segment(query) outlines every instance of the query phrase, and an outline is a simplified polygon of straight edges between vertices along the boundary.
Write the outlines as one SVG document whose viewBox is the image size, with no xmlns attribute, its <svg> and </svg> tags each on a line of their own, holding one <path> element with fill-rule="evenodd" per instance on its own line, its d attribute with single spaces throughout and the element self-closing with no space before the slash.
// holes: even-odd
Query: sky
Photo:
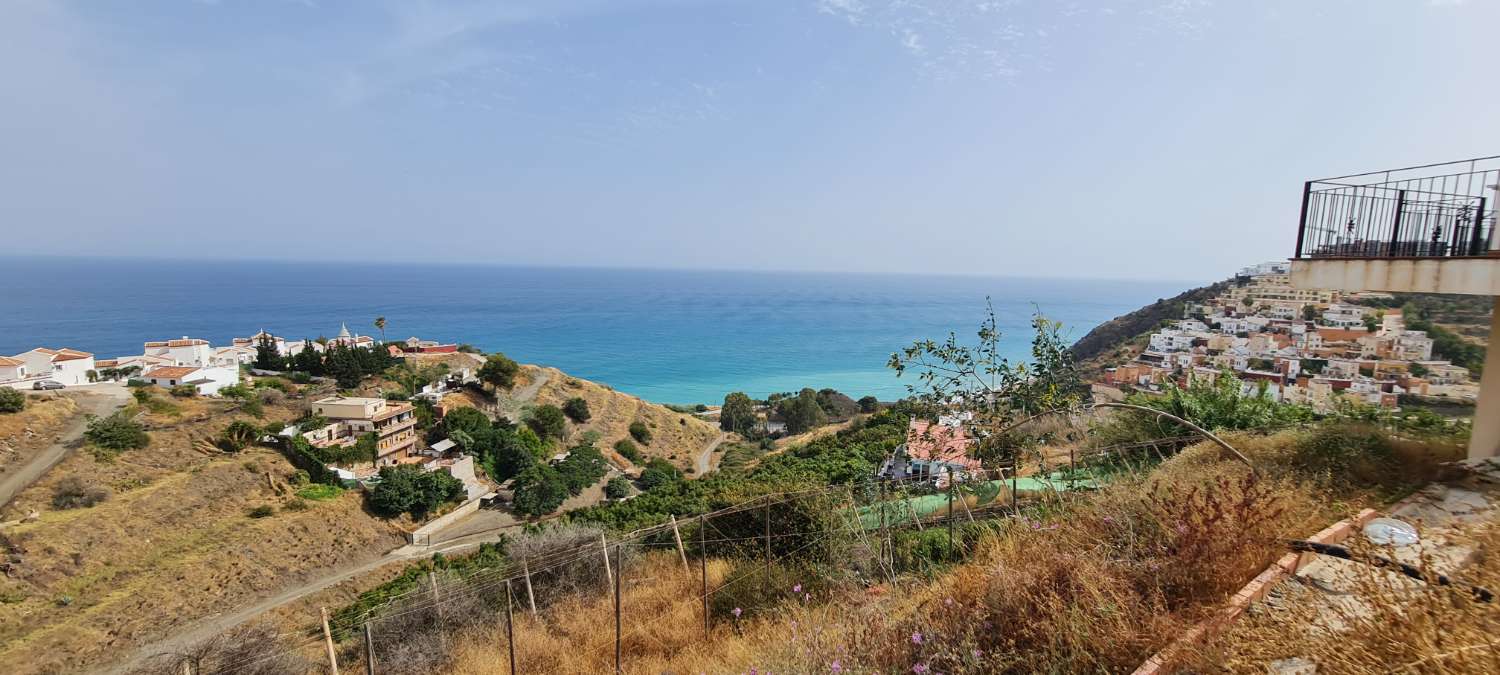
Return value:
<svg viewBox="0 0 1500 675">
<path fill-rule="evenodd" d="M 1217 279 L 1247 264 L 1291 255 L 1302 180 L 1500 153 L 1496 77 L 1500 2 L 1477 0 L 1102 0 L 1096 3 L 1047 0 L 215 0 L 3 0 L 0 13 L 0 231 L 11 254 L 429 262 L 664 268 L 798 270 L 1155 279 Z"/>
</svg>

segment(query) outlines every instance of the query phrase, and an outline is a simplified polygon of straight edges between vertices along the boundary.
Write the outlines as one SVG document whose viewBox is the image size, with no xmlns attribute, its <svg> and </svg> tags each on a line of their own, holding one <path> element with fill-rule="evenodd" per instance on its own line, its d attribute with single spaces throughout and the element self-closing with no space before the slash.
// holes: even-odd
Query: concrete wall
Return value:
<svg viewBox="0 0 1500 675">
<path fill-rule="evenodd" d="M 1480 387 L 1468 453 L 1470 459 L 1500 456 L 1500 296 L 1494 302 L 1491 325 L 1484 370 L 1481 376 Z"/>
<path fill-rule="evenodd" d="M 1447 293 L 1500 296 L 1500 258 L 1414 259 L 1317 259 L 1292 261 L 1291 283 L 1298 288 L 1328 289 L 1349 292 L 1369 291 Z"/>
</svg>

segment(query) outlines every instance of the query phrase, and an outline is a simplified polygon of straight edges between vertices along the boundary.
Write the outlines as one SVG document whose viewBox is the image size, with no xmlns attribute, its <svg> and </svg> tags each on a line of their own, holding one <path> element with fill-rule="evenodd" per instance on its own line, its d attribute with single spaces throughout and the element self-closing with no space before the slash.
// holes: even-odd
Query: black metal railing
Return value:
<svg viewBox="0 0 1500 675">
<path fill-rule="evenodd" d="M 1494 255 L 1496 215 L 1495 185 L 1500 182 L 1500 155 L 1461 161 L 1309 181 L 1304 186 L 1295 258 L 1468 257 Z"/>
</svg>

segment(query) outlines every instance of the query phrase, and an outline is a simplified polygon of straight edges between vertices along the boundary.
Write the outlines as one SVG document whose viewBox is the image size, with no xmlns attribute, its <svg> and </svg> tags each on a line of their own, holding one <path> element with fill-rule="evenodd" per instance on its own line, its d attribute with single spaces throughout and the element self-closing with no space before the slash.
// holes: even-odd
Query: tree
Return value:
<svg viewBox="0 0 1500 675">
<path fill-rule="evenodd" d="M 1317 317 L 1317 311 L 1315 306 L 1311 304 L 1307 304 L 1302 307 L 1301 315 L 1304 321 L 1315 321 Z"/>
<path fill-rule="evenodd" d="M 489 354 L 484 363 L 479 369 L 477 374 L 480 380 L 491 385 L 496 389 L 510 389 L 514 384 L 515 377 L 519 371 L 519 364 L 501 353 Z"/>
<path fill-rule="evenodd" d="M 641 464 L 642 456 L 637 447 L 633 441 L 629 439 L 621 439 L 614 444 L 615 451 L 633 463 L 637 464 Z"/>
<path fill-rule="evenodd" d="M 644 445 L 649 445 L 652 438 L 652 433 L 645 423 L 641 421 L 634 421 L 629 425 L 628 430 L 629 434 L 635 441 Z"/>
<path fill-rule="evenodd" d="M 24 409 L 26 402 L 26 395 L 20 391 L 10 387 L 0 387 L 0 413 L 12 413 L 19 412 Z"/>
<path fill-rule="evenodd" d="M 540 516 L 553 512 L 564 502 L 568 494 L 567 486 L 556 470 L 545 464 L 538 463 L 529 467 L 517 476 L 513 484 L 513 508 L 519 514 L 525 516 Z"/>
<path fill-rule="evenodd" d="M 640 476 L 640 482 L 643 488 L 648 491 L 660 486 L 678 482 L 683 480 L 683 473 L 669 462 L 659 457 L 650 460 Z"/>
<path fill-rule="evenodd" d="M 380 331 L 382 345 L 386 342 L 385 328 L 387 324 L 385 317 L 381 316 L 377 316 L 373 322 L 375 327 Z"/>
<path fill-rule="evenodd" d="M 873 413 L 877 411 L 879 407 L 879 400 L 874 396 L 864 396 L 858 400 L 858 403 L 861 413 Z"/>
<path fill-rule="evenodd" d="M 118 412 L 107 417 L 95 418 L 88 423 L 84 438 L 91 444 L 102 449 L 116 452 L 147 447 L 151 439 L 143 427 L 122 413 Z"/>
<path fill-rule="evenodd" d="M 295 370 L 307 373 L 312 376 L 321 376 L 325 374 L 323 355 L 318 349 L 312 346 L 315 342 L 304 339 L 302 350 L 295 354 L 292 359 L 292 366 Z"/>
<path fill-rule="evenodd" d="M 793 434 L 799 434 L 813 429 L 826 423 L 827 415 L 819 403 L 817 392 L 809 388 L 804 388 L 796 397 L 785 399 L 778 402 L 776 410 L 786 424 L 788 433 Z"/>
<path fill-rule="evenodd" d="M 758 421 L 753 402 L 750 397 L 742 392 L 732 392 L 726 395 L 721 409 L 719 422 L 721 430 L 743 434 L 748 434 Z"/>
<path fill-rule="evenodd" d="M 286 362 L 277 349 L 271 336 L 262 332 L 257 341 L 254 365 L 256 369 L 272 371 L 279 371 L 285 368 Z"/>
<path fill-rule="evenodd" d="M 465 493 L 463 483 L 445 470 L 427 471 L 414 465 L 384 466 L 379 473 L 380 481 L 370 493 L 370 506 L 376 513 L 389 517 L 407 513 L 419 518 L 444 504 L 461 498 Z"/>
<path fill-rule="evenodd" d="M 615 500 L 623 499 L 629 495 L 631 489 L 630 482 L 626 479 L 620 476 L 616 476 L 607 481 L 604 492 L 607 498 Z"/>
<path fill-rule="evenodd" d="M 585 488 L 595 483 L 607 473 L 608 466 L 602 455 L 594 446 L 585 444 L 571 449 L 567 457 L 556 465 L 556 469 L 563 479 L 570 494 L 577 495 Z"/>
<path fill-rule="evenodd" d="M 581 424 L 589 420 L 591 415 L 587 401 L 581 397 L 574 397 L 567 400 L 562 407 L 562 410 L 567 417 L 575 423 Z"/>
<path fill-rule="evenodd" d="M 954 332 L 943 341 L 920 340 L 890 357 L 888 364 L 900 377 L 914 371 L 917 382 L 907 386 L 917 405 L 926 410 L 958 410 L 973 416 L 969 424 L 990 439 L 989 444 L 1007 443 L 1002 433 L 1011 423 L 1045 411 L 1078 407 L 1085 401 L 1088 390 L 1078 373 L 1069 350 L 1061 335 L 1061 324 L 1048 319 L 1039 313 L 1033 315 L 1031 324 L 1034 332 L 1030 361 L 1012 363 L 1006 355 L 993 306 L 987 304 L 987 312 L 977 332 L 978 342 L 972 345 L 961 343 Z M 1013 447 L 987 449 L 986 453 L 1000 460 L 1009 459 L 1018 449 Z"/>
<path fill-rule="evenodd" d="M 520 474 L 538 461 L 522 434 L 507 429 L 495 433 L 495 443 L 488 466 L 491 477 L 502 482 Z M 527 429 L 522 431 L 528 431 L 527 436 L 534 438 Z"/>
<path fill-rule="evenodd" d="M 526 423 L 536 434 L 543 441 L 562 438 L 566 430 L 566 417 L 561 409 L 554 405 L 544 404 L 533 409 Z"/>
</svg>

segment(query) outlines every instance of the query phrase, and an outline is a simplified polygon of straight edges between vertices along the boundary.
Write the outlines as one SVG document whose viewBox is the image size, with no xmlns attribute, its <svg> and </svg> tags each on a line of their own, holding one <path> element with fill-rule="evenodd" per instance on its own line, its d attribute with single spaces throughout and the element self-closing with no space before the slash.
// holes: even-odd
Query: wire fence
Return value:
<svg viewBox="0 0 1500 675">
<path fill-rule="evenodd" d="M 360 612 L 323 613 L 317 623 L 289 633 L 229 632 L 187 653 L 162 655 L 146 671 L 182 674 L 329 672 L 403 673 L 440 671 L 462 634 L 491 630 L 503 617 L 505 650 L 515 673 L 516 646 L 512 631 L 519 613 L 541 621 L 552 607 L 581 600 L 614 598 L 614 627 L 600 626 L 576 650 L 597 662 L 599 672 L 624 669 L 622 643 L 650 638 L 653 626 L 674 616 L 637 616 L 621 602 L 623 589 L 662 580 L 643 577 L 642 556 L 675 552 L 683 574 L 698 584 L 690 597 L 701 614 L 703 637 L 710 638 L 719 624 L 741 618 L 732 601 L 749 584 L 787 562 L 803 560 L 838 561 L 838 573 L 874 583 L 889 582 L 932 563 L 897 541 L 922 537 L 948 561 L 960 561 L 987 527 L 1035 508 L 1063 504 L 1074 494 L 1099 486 L 1118 473 L 1141 474 L 1198 438 L 1184 436 L 1073 451 L 1064 466 L 1042 464 L 1042 472 L 1021 477 L 1013 465 L 944 473 L 945 482 L 930 476 L 871 480 L 759 495 L 704 513 L 688 515 L 613 537 L 589 526 L 560 525 L 522 536 L 509 543 L 505 559 L 495 566 L 463 574 L 434 565 L 419 584 Z M 731 560 L 730 570 L 719 579 L 708 574 L 709 560 Z"/>
</svg>

